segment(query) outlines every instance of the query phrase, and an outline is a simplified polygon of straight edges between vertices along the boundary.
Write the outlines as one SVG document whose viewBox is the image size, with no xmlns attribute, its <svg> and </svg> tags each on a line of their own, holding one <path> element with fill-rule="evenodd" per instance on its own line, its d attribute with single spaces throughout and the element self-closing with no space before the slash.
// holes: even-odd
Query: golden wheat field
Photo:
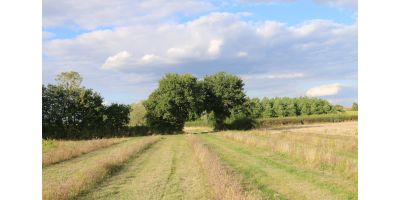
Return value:
<svg viewBox="0 0 400 200">
<path fill-rule="evenodd" d="M 122 138 L 82 141 L 54 141 L 43 143 L 42 178 L 42 199 L 49 199 L 358 199 L 358 122 L 344 122 L 321 124 L 263 128 L 247 131 L 230 131 L 214 132 L 208 127 L 199 127 L 185 128 L 186 134 Z"/>
</svg>

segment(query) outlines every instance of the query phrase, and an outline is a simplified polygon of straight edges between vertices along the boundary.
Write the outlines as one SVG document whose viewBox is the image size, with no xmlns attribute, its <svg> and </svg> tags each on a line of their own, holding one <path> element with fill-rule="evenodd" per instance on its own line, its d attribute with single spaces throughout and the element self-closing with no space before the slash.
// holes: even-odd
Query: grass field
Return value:
<svg viewBox="0 0 400 200">
<path fill-rule="evenodd" d="M 195 134 L 170 135 L 126 138 L 111 145 L 96 149 L 56 163 L 52 163 L 42 167 L 42 185 L 43 199 L 358 199 L 358 121 L 348 122 L 276 127 L 247 131 L 212 132 L 208 127 L 195 127 L 185 128 L 186 132 Z M 42 153 L 49 153 L 48 149 Z"/>
</svg>

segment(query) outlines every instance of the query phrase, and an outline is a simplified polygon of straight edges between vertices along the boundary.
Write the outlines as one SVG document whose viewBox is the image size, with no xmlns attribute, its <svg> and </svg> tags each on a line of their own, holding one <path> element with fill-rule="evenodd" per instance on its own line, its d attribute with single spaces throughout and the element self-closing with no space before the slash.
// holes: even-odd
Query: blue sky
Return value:
<svg viewBox="0 0 400 200">
<path fill-rule="evenodd" d="M 204 75 L 210 75 L 222 70 L 235 74 L 243 78 L 248 96 L 253 97 L 314 96 L 328 100 L 333 104 L 340 104 L 348 107 L 358 100 L 358 2 L 353 0 L 317 0 L 303 1 L 289 0 L 275 1 L 265 0 L 251 1 L 243 0 L 239 1 L 163 0 L 132 1 L 128 0 L 104 1 L 89 1 L 84 4 L 80 1 L 70 0 L 59 2 L 44 0 L 42 4 L 42 84 L 55 83 L 56 74 L 66 71 L 78 71 L 83 78 L 83 85 L 101 93 L 107 102 L 130 103 L 146 99 L 157 86 L 157 82 L 166 72 L 191 73 L 201 79 Z"/>
</svg>

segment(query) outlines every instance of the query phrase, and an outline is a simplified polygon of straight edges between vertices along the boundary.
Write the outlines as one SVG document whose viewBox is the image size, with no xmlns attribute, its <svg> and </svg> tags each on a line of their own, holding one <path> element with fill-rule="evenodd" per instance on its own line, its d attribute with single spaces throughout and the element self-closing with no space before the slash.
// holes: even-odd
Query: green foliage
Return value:
<svg viewBox="0 0 400 200">
<path fill-rule="evenodd" d="M 130 109 L 128 105 L 114 104 L 107 106 L 102 106 L 103 98 L 98 93 L 84 87 L 79 87 L 80 83 L 82 79 L 77 72 L 65 73 L 58 75 L 58 80 L 62 82 L 57 85 L 48 84 L 47 87 L 42 84 L 42 138 L 59 139 L 89 139 L 97 137 L 110 137 L 122 134 L 124 124 L 128 123 Z"/>
<path fill-rule="evenodd" d="M 204 78 L 205 109 L 208 113 L 213 112 L 214 114 L 214 126 L 216 130 L 224 129 L 224 122 L 227 117 L 231 116 L 232 112 L 246 112 L 238 107 L 245 102 L 244 84 L 241 78 L 235 75 L 229 74 L 223 71 L 210 76 L 206 75 Z"/>
<path fill-rule="evenodd" d="M 352 107 L 352 111 L 358 111 L 358 104 L 354 102 Z"/>
<path fill-rule="evenodd" d="M 257 120 L 259 125 L 260 126 L 264 127 L 265 126 L 274 126 L 285 125 L 306 124 L 320 123 L 329 122 L 334 122 L 353 121 L 358 120 L 358 115 L 336 114 L 324 114 L 320 115 L 311 115 L 307 116 L 289 117 L 281 117 L 275 118 L 259 119 Z"/>
<path fill-rule="evenodd" d="M 80 85 L 83 79 L 79 74 L 80 73 L 72 71 L 70 72 L 62 72 L 61 74 L 57 75 L 57 77 L 58 78 L 54 79 L 60 83 L 57 83 L 65 88 L 70 89 L 75 88 L 79 88 Z"/>
<path fill-rule="evenodd" d="M 122 129 L 123 125 L 124 125 L 128 124 L 130 119 L 129 115 L 132 109 L 129 105 L 113 103 L 109 106 L 105 106 L 103 122 L 104 126 L 104 128 L 108 129 L 107 132 L 117 131 Z"/>
<path fill-rule="evenodd" d="M 169 133 L 182 132 L 185 121 L 189 121 L 190 113 L 197 113 L 199 116 L 203 110 L 204 93 L 203 92 L 203 84 L 197 80 L 198 79 L 190 74 L 180 75 L 176 73 L 172 74 L 168 73 L 159 81 L 159 86 L 149 97 L 147 101 L 142 104 L 146 109 L 146 115 L 145 113 L 146 122 L 155 133 Z"/>
<path fill-rule="evenodd" d="M 139 101 L 141 102 L 135 103 L 133 103 L 129 106 L 133 109 L 132 110 L 130 113 L 130 120 L 129 125 L 134 126 L 140 125 L 144 125 L 146 121 L 145 118 L 146 109 L 145 108 L 143 105 L 144 100 Z"/>
</svg>

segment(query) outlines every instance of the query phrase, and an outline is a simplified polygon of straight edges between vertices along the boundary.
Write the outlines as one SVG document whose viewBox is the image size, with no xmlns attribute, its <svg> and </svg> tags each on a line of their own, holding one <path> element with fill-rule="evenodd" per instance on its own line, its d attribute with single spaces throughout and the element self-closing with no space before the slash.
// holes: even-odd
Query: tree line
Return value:
<svg viewBox="0 0 400 200">
<path fill-rule="evenodd" d="M 115 136 L 129 130 L 129 124 L 138 130 L 155 133 L 173 133 L 182 132 L 185 122 L 206 118 L 217 130 L 238 128 L 231 124 L 241 127 L 246 126 L 252 127 L 255 119 L 264 118 L 335 113 L 344 111 L 341 105 L 332 106 L 328 101 L 319 98 L 299 97 L 292 98 L 286 97 L 277 97 L 269 99 L 265 96 L 261 101 L 258 97 L 252 98 L 246 97 L 243 80 L 238 76 L 222 71 L 212 75 L 207 75 L 201 80 L 190 74 L 167 73 L 158 81 L 159 87 L 152 92 L 147 99 L 130 105 L 113 103 L 109 106 L 103 105 L 103 97 L 98 93 L 80 86 L 83 78 L 76 72 L 64 72 L 57 76 L 58 85 L 49 84 L 46 86 L 42 85 L 42 124 L 43 138 L 64 138 L 73 139 Z"/>
<path fill-rule="evenodd" d="M 46 86 L 42 85 L 42 138 L 71 139 L 99 138 L 115 136 L 123 130 L 123 126 L 129 122 L 129 114 L 132 108 L 128 105 L 113 103 L 108 106 L 102 104 L 104 98 L 98 93 L 84 87 L 80 87 L 83 78 L 76 72 L 62 72 L 55 80 L 59 83 L 55 85 L 49 84 Z"/>
</svg>

